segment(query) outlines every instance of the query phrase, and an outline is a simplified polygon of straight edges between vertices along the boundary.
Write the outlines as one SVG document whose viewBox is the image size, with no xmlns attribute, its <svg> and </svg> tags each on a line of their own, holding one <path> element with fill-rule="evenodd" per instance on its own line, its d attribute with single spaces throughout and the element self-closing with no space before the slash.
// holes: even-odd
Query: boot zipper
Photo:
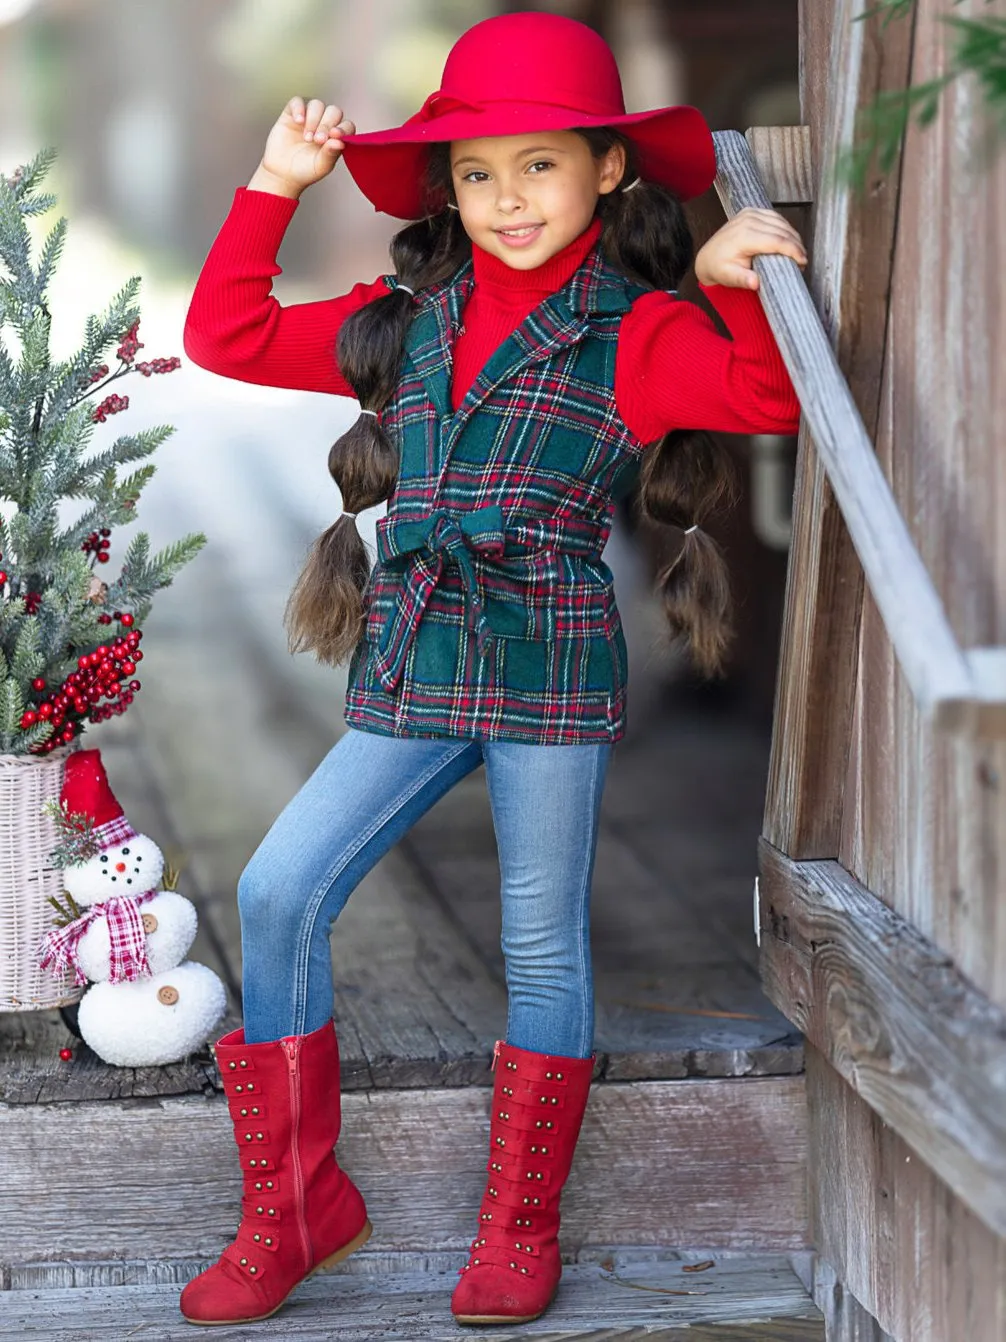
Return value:
<svg viewBox="0 0 1006 1342">
<path fill-rule="evenodd" d="M 299 1145 L 299 1134 L 301 1111 L 301 1099 L 297 1071 L 300 1041 L 296 1036 L 281 1040 L 288 1061 L 291 1114 L 291 1129 L 290 1146 L 293 1170 L 295 1211 L 305 1257 L 306 1268 L 310 1268 L 312 1256 L 304 1209 L 304 1186 Z"/>
<path fill-rule="evenodd" d="M 490 1070 L 495 1071 L 503 1041 L 502 1040 L 495 1041 Z"/>
</svg>

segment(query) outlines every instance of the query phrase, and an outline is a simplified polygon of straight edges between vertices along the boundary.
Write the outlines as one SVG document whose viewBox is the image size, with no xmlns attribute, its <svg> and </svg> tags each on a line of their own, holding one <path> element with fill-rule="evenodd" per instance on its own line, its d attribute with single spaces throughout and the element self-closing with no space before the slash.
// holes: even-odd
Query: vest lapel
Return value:
<svg viewBox="0 0 1006 1342">
<path fill-rule="evenodd" d="M 468 261 L 448 283 L 436 287 L 426 296 L 407 333 L 404 345 L 404 352 L 424 386 L 443 423 L 453 415 L 450 390 L 453 367 L 453 347 L 461 321 L 461 314 L 474 283 L 472 262 Z"/>
<path fill-rule="evenodd" d="M 558 351 L 583 340 L 590 331 L 589 314 L 618 315 L 630 309 L 636 291 L 622 275 L 607 265 L 599 247 L 595 247 L 564 287 L 540 303 L 490 357 L 455 413 L 450 399 L 454 341 L 461 322 L 461 314 L 474 283 L 473 265 L 469 260 L 448 283 L 433 290 L 412 323 L 405 341 L 404 352 L 422 381 L 440 419 L 436 489 L 437 495 L 454 446 L 474 414 L 497 387 L 520 374 L 525 368 L 548 359 Z"/>
</svg>

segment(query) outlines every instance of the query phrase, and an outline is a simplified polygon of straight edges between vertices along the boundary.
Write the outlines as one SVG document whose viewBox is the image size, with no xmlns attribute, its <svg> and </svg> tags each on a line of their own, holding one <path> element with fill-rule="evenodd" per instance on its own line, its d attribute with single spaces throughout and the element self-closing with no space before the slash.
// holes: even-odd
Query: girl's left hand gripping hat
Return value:
<svg viewBox="0 0 1006 1342">
<path fill-rule="evenodd" d="M 627 114 L 617 64 L 609 45 L 589 26 L 557 14 L 525 12 L 492 17 L 473 26 L 458 39 L 448 56 L 439 89 L 428 97 L 420 110 L 400 126 L 386 130 L 345 136 L 344 159 L 357 185 L 377 210 L 402 219 L 416 219 L 443 208 L 446 201 L 427 200 L 424 180 L 431 144 L 455 140 L 609 126 L 620 130 L 636 145 L 643 177 L 671 189 L 681 201 L 699 195 L 711 185 L 716 169 L 713 139 L 704 117 L 695 107 L 679 106 Z"/>
</svg>

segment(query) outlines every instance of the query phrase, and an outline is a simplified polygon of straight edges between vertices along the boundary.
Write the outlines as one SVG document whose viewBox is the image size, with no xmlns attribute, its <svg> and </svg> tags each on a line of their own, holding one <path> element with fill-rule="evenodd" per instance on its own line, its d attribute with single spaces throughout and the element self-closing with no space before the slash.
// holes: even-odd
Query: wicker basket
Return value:
<svg viewBox="0 0 1006 1342">
<path fill-rule="evenodd" d="M 0 1011 L 29 1011 L 53 1008 L 79 1001 L 85 988 L 74 986 L 72 973 L 62 978 L 38 967 L 38 947 L 42 935 L 54 925 L 55 913 L 47 898 L 63 894 L 63 871 L 50 865 L 49 858 L 58 838 L 53 820 L 41 810 L 46 799 L 60 797 L 65 764 L 72 747 L 64 747 L 45 757 L 0 755 Z"/>
</svg>

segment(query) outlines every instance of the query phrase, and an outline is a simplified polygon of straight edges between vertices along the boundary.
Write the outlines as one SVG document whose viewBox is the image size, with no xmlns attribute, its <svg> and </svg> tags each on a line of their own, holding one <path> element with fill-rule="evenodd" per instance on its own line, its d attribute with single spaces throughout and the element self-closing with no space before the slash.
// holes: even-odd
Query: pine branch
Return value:
<svg viewBox="0 0 1006 1342">
<path fill-rule="evenodd" d="M 39 627 L 36 621 L 25 618 L 17 634 L 9 667 L 9 674 L 21 684 L 26 685 L 41 674 L 45 667 L 45 659 L 42 652 Z"/>
<path fill-rule="evenodd" d="M 886 176 L 897 162 L 908 127 L 914 121 L 923 129 L 936 119 L 943 90 L 967 74 L 977 78 L 984 94 L 984 105 L 993 123 L 993 134 L 988 141 L 988 159 L 998 150 L 1006 136 L 1006 19 L 995 17 L 967 19 L 948 14 L 938 17 L 958 34 L 942 75 L 908 88 L 883 91 L 857 112 L 853 142 L 839 155 L 835 171 L 835 182 L 861 192 L 872 170 Z M 892 22 L 902 20 L 914 11 L 917 0 L 885 0 L 857 17 L 855 22 L 882 16 L 882 31 Z M 963 0 L 952 0 L 956 7 Z"/>
<path fill-rule="evenodd" d="M 110 706 L 104 702 L 110 681 L 96 674 L 66 679 L 79 668 L 79 659 L 114 638 L 113 612 L 129 612 L 135 621 L 145 619 L 154 591 L 167 585 L 204 542 L 203 536 L 183 538 L 151 559 L 146 535 L 133 540 L 118 578 L 108 582 L 98 560 L 108 561 L 111 530 L 136 521 L 135 504 L 156 467 L 149 459 L 173 430 L 165 425 L 122 436 L 96 452 L 91 449 L 97 423 L 127 407 L 127 400 L 104 395 L 109 384 L 133 373 L 166 373 L 179 365 L 175 358 L 136 363 L 139 277 L 127 280 L 105 309 L 86 318 L 80 349 L 55 365 L 51 359 L 46 294 L 62 253 L 68 227 L 62 218 L 47 233 L 33 265 L 28 220 L 52 207 L 54 199 L 38 190 L 55 155 L 48 149 L 0 183 L 0 358 L 0 502 L 0 552 L 6 577 L 0 593 L 0 750 L 46 753 L 93 722 L 126 708 L 125 692 Z M 84 500 L 83 512 L 66 517 L 66 500 Z"/>
</svg>

